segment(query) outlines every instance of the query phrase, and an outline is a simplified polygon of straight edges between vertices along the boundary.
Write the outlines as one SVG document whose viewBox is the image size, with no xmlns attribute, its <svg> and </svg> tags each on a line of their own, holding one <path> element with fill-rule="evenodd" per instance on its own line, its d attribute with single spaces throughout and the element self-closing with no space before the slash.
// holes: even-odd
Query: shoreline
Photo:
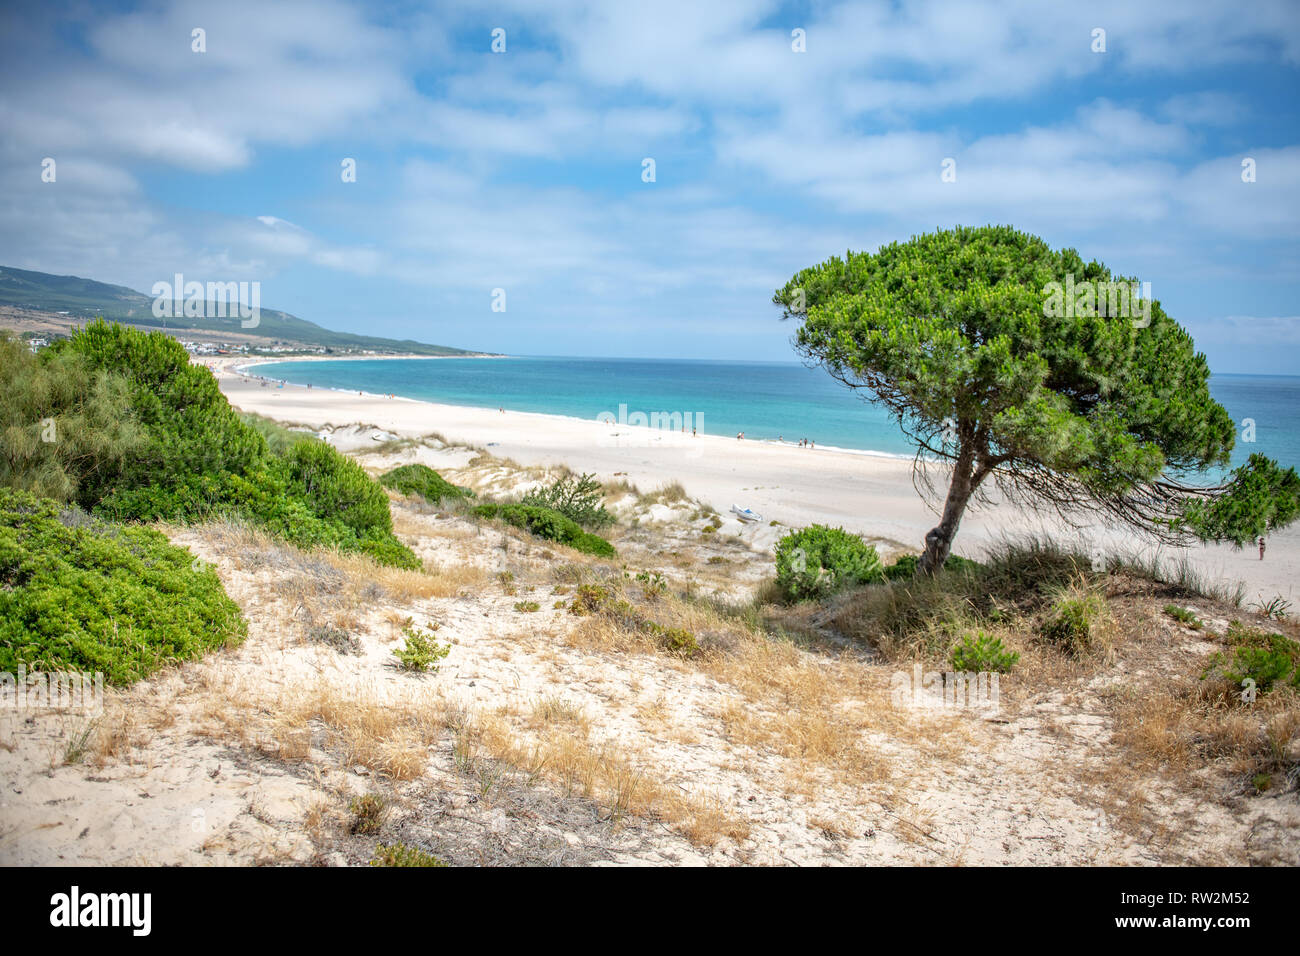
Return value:
<svg viewBox="0 0 1300 956">
<path fill-rule="evenodd" d="M 915 456 L 911 453 L 894 453 L 872 449 L 860 449 L 827 444 L 804 450 L 798 443 L 776 438 L 748 438 L 744 441 L 811 452 L 822 451 L 873 458 L 911 461 Z M 334 386 L 308 386 L 250 372 L 251 364 L 233 366 L 231 370 L 235 373 L 259 380 L 278 383 L 283 382 L 285 386 L 350 395 L 355 391 L 359 395 L 387 399 L 387 394 L 355 390 Z M 510 414 L 537 415 L 577 423 L 589 423 L 597 420 L 552 412 L 539 412 L 516 409 L 505 409 Z M 398 400 L 481 411 L 500 411 L 484 405 L 468 405 L 411 398 L 393 394 Z M 263 363 L 259 367 L 273 365 L 280 361 L 349 361 L 358 359 L 317 356 L 310 359 L 289 359 Z M 382 356 L 382 358 L 466 358 L 471 356 L 394 356 Z M 733 440 L 729 435 L 701 431 L 703 437 Z M 632 429 L 648 427 L 619 422 L 619 427 Z M 508 358 L 516 356 L 483 355 L 472 357 L 493 358 Z M 380 358 L 378 355 L 363 358 Z"/>
<path fill-rule="evenodd" d="M 275 388 L 235 369 L 253 364 L 242 358 L 224 357 L 208 362 L 231 404 L 242 410 L 315 428 L 361 423 L 412 439 L 437 431 L 451 442 L 468 444 L 527 465 L 562 466 L 608 478 L 624 478 L 646 490 L 675 482 L 725 515 L 733 503 L 792 529 L 816 523 L 840 527 L 875 539 L 896 550 L 919 551 L 926 531 L 936 525 L 941 498 L 927 505 L 913 485 L 912 455 L 904 458 L 753 439 L 743 440 L 707 434 L 696 436 L 536 412 L 508 411 L 290 384 Z M 1100 526 L 1073 530 L 1054 519 L 999 501 L 995 493 L 989 505 L 966 513 L 954 552 L 977 559 L 987 544 L 1007 535 L 1041 534 L 1107 553 L 1158 556 L 1169 563 L 1184 560 L 1220 583 L 1244 582 L 1247 602 L 1279 595 L 1300 604 L 1300 526 L 1270 535 L 1264 562 L 1251 548 L 1236 552 L 1228 545 L 1159 546 L 1126 531 Z M 941 464 L 930 471 L 937 484 L 943 481 Z"/>
</svg>

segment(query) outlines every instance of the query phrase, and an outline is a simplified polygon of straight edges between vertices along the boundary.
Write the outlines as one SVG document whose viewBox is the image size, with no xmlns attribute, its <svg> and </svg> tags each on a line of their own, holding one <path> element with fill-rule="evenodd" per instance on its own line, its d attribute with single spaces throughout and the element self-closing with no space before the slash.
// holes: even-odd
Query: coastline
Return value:
<svg viewBox="0 0 1300 956">
<path fill-rule="evenodd" d="M 243 358 L 221 357 L 206 361 L 232 405 L 247 411 L 316 428 L 362 423 L 409 438 L 436 432 L 453 442 L 470 444 L 526 465 L 561 465 L 607 478 L 625 478 L 645 490 L 677 481 L 693 496 L 708 502 L 725 515 L 733 503 L 793 529 L 813 523 L 835 525 L 889 543 L 881 550 L 919 550 L 925 533 L 937 522 L 935 501 L 930 508 L 913 486 L 912 459 L 856 451 L 708 435 L 692 436 L 551 414 L 435 403 L 406 398 L 287 384 L 273 387 L 237 370 L 254 364 Z M 955 551 L 977 559 L 985 545 L 1005 535 L 1042 534 L 1086 544 L 1086 549 L 1187 561 L 1219 582 L 1245 582 L 1247 602 L 1279 594 L 1291 602 L 1300 599 L 1300 528 L 1287 529 L 1270 537 L 1264 562 L 1251 548 L 1236 552 L 1228 545 L 1196 545 L 1181 550 L 1158 546 L 1121 530 L 1071 530 L 1059 522 L 998 500 L 994 494 L 991 504 L 965 516 Z M 937 482 L 942 482 L 942 465 L 931 471 Z"/>
</svg>

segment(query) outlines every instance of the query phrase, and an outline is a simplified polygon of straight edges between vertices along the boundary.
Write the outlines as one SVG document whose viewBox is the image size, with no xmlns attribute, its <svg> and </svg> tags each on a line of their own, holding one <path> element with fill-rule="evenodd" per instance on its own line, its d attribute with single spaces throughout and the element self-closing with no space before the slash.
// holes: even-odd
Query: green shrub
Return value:
<svg viewBox="0 0 1300 956">
<path fill-rule="evenodd" d="M 126 404 L 120 413 L 137 431 L 109 434 L 103 447 L 93 446 L 77 458 L 74 500 L 97 514 L 120 520 L 196 521 L 220 515 L 246 518 L 302 547 L 328 547 L 363 552 L 384 563 L 409 568 L 420 567 L 417 557 L 394 537 L 386 495 L 358 464 L 323 442 L 252 416 L 241 416 L 230 407 L 209 370 L 192 364 L 184 348 L 171 337 L 98 320 L 44 351 L 41 358 L 51 370 L 63 368 L 64 387 L 91 391 L 85 402 L 96 407 L 109 399 L 95 397 L 93 382 L 103 380 L 105 390 L 120 389 Z"/>
<path fill-rule="evenodd" d="M 358 463 L 324 442 L 313 439 L 305 439 L 293 444 L 283 457 L 291 491 L 319 517 L 337 522 L 352 530 L 359 537 L 368 533 L 391 533 L 392 522 L 388 499 L 379 486 Z"/>
<path fill-rule="evenodd" d="M 612 593 L 609 588 L 600 585 L 591 584 L 578 586 L 569 604 L 569 610 L 572 615 L 579 616 L 594 613 L 600 609 L 602 605 L 612 597 Z"/>
<path fill-rule="evenodd" d="M 422 464 L 407 464 L 393 469 L 383 475 L 379 479 L 380 484 L 401 494 L 410 496 L 415 495 L 423 498 L 430 503 L 436 504 L 444 499 L 459 499 L 473 496 L 473 491 L 454 485 L 442 478 L 436 471 Z"/>
<path fill-rule="evenodd" d="M 84 357 L 64 351 L 44 350 L 37 355 L 7 331 L 0 330 L 0 485 L 64 502 L 75 499 L 81 480 L 102 468 L 115 469 L 142 452 L 145 437 L 130 409 L 129 384 L 123 376 L 93 368 Z"/>
<path fill-rule="evenodd" d="M 265 439 L 241 420 L 221 393 L 216 378 L 205 368 L 191 364 L 189 354 L 176 340 L 160 332 L 147 332 L 99 319 L 50 348 L 56 355 L 65 352 L 82 357 L 94 369 L 122 376 L 128 383 L 131 412 L 143 430 L 142 448 L 119 463 L 106 462 L 81 480 L 77 502 L 117 519 L 204 519 L 221 500 L 229 474 L 246 474 L 268 455 Z"/>
<path fill-rule="evenodd" d="M 1216 652 L 1210 659 L 1201 678 L 1222 677 L 1239 689 L 1247 679 L 1253 680 L 1258 694 L 1268 693 L 1276 684 L 1288 683 L 1300 690 L 1300 644 L 1277 633 L 1268 633 L 1243 626 L 1237 621 L 1231 621 L 1226 639 L 1232 653 Z"/>
<path fill-rule="evenodd" d="M 521 601 L 514 604 L 515 610 L 524 613 L 537 612 L 540 608 L 540 603 L 533 601 Z"/>
<path fill-rule="evenodd" d="M 375 855 L 370 861 L 370 866 L 395 867 L 445 867 L 449 865 L 438 858 L 419 849 L 402 843 L 387 845 L 381 844 L 376 847 Z"/>
<path fill-rule="evenodd" d="M 1081 657 L 1099 650 L 1109 649 L 1105 629 L 1108 620 L 1108 609 L 1103 595 L 1085 585 L 1075 584 L 1058 590 L 1040 628 L 1040 633 L 1044 639 L 1072 656 Z"/>
<path fill-rule="evenodd" d="M 598 536 L 585 531 L 574 521 L 552 509 L 534 505 L 512 504 L 488 504 L 473 508 L 476 517 L 501 520 L 528 531 L 538 537 L 570 546 L 581 552 L 601 557 L 614 557 L 617 552 L 609 542 Z"/>
<path fill-rule="evenodd" d="M 238 607 L 227 597 L 215 572 L 155 531 L 140 526 L 120 526 L 26 493 L 0 489 L 0 672 L 14 673 L 22 663 L 29 671 L 103 673 L 106 683 L 123 686 L 165 665 L 198 657 L 208 650 L 240 643 L 247 633 Z"/>
<path fill-rule="evenodd" d="M 522 505 L 548 508 L 556 511 L 585 528 L 598 530 L 614 523 L 614 517 L 603 505 L 603 486 L 593 474 L 584 474 L 578 477 L 570 476 L 559 477 L 549 486 L 529 491 L 522 499 Z"/>
<path fill-rule="evenodd" d="M 909 580 L 916 577 L 919 566 L 920 555 L 903 555 L 891 564 L 883 569 L 884 576 L 890 580 Z M 983 566 L 978 562 L 951 554 L 946 559 L 943 567 L 945 571 L 953 571 L 978 572 Z"/>
<path fill-rule="evenodd" d="M 1007 650 L 1000 638 L 991 637 L 980 630 L 972 640 L 971 635 L 964 635 L 958 645 L 953 648 L 950 658 L 955 671 L 984 672 L 1009 672 L 1019 659 L 1019 653 Z"/>
<path fill-rule="evenodd" d="M 883 579 L 880 561 L 874 547 L 866 544 L 859 538 L 840 529 L 815 524 L 782 537 L 776 547 L 777 582 L 789 600 L 800 600 L 824 597 L 844 587 Z"/>
<path fill-rule="evenodd" d="M 448 656 L 451 648 L 450 644 L 442 645 L 433 640 L 432 631 L 438 629 L 436 625 L 427 632 L 409 623 L 402 631 L 406 638 L 404 647 L 392 651 L 404 669 L 420 672 L 437 672 L 439 662 Z"/>
<path fill-rule="evenodd" d="M 680 656 L 689 657 L 701 651 L 695 633 L 685 629 L 664 627 L 653 622 L 646 622 L 646 629 L 658 638 L 661 646 L 669 652 Z"/>
</svg>

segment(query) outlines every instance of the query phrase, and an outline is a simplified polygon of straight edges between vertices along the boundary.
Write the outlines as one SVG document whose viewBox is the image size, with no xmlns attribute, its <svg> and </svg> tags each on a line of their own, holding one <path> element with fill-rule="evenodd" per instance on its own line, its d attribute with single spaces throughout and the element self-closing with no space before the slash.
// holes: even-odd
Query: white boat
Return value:
<svg viewBox="0 0 1300 956">
<path fill-rule="evenodd" d="M 762 520 L 762 516 L 749 509 L 742 509 L 738 506 L 733 504 L 730 510 L 740 521 L 748 523 L 756 523 Z"/>
</svg>

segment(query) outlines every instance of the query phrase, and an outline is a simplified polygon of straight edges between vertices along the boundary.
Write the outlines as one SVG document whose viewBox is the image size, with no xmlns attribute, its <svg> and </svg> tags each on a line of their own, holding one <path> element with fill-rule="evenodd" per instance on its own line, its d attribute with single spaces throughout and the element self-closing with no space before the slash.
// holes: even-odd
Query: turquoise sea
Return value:
<svg viewBox="0 0 1300 956">
<path fill-rule="evenodd" d="M 910 457 L 913 451 L 884 411 L 863 401 L 822 371 L 794 363 L 608 358 L 513 357 L 485 359 L 291 361 L 250 366 L 249 371 L 272 379 L 327 388 L 396 394 L 408 398 L 452 404 L 555 414 L 588 419 L 604 415 L 637 423 L 636 414 L 677 413 L 702 433 L 792 442 L 807 438 L 822 446 Z M 1282 463 L 1300 467 L 1300 376 L 1214 375 L 1210 390 L 1239 424 L 1248 417 L 1255 422 L 1255 442 L 1238 441 L 1232 457 L 1235 466 L 1256 450 Z"/>
</svg>

